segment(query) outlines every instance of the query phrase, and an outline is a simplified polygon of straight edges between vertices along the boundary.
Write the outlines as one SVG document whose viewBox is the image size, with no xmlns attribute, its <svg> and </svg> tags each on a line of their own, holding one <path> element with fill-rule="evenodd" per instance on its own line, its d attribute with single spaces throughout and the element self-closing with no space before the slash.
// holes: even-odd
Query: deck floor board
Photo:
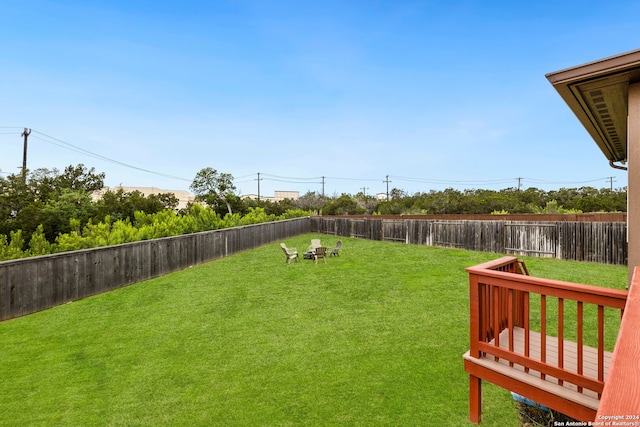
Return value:
<svg viewBox="0 0 640 427">
<path fill-rule="evenodd" d="M 558 379 L 548 374 L 542 380 L 540 372 L 531 369 L 526 373 L 524 367 L 516 364 L 511 367 L 508 360 L 502 359 L 496 361 L 493 355 L 486 355 L 478 359 L 466 353 L 464 357 L 466 361 L 473 363 L 528 385 L 562 397 L 566 399 L 593 409 L 597 410 L 599 403 L 598 393 L 585 389 L 580 393 L 576 386 L 566 381 L 559 385 Z M 583 350 L 583 375 L 594 379 L 598 379 L 598 354 L 597 349 L 584 345 Z M 563 340 L 564 349 L 563 370 L 578 374 L 578 347 L 575 342 Z M 546 336 L 546 363 L 553 366 L 558 366 L 559 342 L 558 337 Z M 529 331 L 530 351 L 529 358 L 541 361 L 542 337 L 540 333 Z M 513 331 L 514 345 L 513 352 L 524 356 L 525 340 L 525 329 L 514 326 Z M 509 350 L 509 332 L 507 328 L 499 335 L 499 343 L 501 348 Z M 606 380 L 611 359 L 612 353 L 604 351 L 604 379 Z M 508 389 L 504 384 L 497 384 Z M 494 340 L 490 343 L 495 345 Z"/>
</svg>

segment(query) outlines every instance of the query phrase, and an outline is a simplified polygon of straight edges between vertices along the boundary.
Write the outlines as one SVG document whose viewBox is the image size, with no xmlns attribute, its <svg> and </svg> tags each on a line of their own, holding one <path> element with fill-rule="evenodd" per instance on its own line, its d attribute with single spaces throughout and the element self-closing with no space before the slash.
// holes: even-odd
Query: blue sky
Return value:
<svg viewBox="0 0 640 427">
<path fill-rule="evenodd" d="M 446 189 L 533 187 L 545 189 L 588 186 L 602 188 L 627 186 L 627 172 L 610 168 L 605 158 L 544 76 L 548 73 L 639 48 L 637 32 L 640 2 L 634 1 L 333 1 L 73 1 L 9 0 L 0 5 L 0 173 L 18 173 L 22 164 L 22 128 L 29 127 L 28 168 L 59 168 L 80 163 L 106 173 L 105 184 L 187 190 L 199 169 L 210 167 L 234 175 L 239 194 L 258 193 L 258 172 L 262 196 L 273 195 L 274 190 L 323 191 L 327 194 L 384 193 L 387 185 L 412 193 Z"/>
</svg>

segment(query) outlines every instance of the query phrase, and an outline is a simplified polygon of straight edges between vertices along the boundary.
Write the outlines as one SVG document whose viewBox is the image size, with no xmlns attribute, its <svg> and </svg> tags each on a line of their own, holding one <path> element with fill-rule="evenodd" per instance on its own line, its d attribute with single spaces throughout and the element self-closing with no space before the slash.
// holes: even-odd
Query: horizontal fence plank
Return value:
<svg viewBox="0 0 640 427">
<path fill-rule="evenodd" d="M 500 221 L 556 222 L 560 221 L 583 222 L 627 222 L 627 212 L 599 212 L 597 213 L 535 214 L 439 214 L 407 215 L 375 215 L 375 219 L 389 219 L 394 220 L 401 218 L 405 220 L 410 219 L 426 220 L 455 221 L 465 220 Z M 335 219 L 343 218 L 358 219 L 371 219 L 373 215 L 346 215 L 344 216 L 334 216 Z"/>
</svg>

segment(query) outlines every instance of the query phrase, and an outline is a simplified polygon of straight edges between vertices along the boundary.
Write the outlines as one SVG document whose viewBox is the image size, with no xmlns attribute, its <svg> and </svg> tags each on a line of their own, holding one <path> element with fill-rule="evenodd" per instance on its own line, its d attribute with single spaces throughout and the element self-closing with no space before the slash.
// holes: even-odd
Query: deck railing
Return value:
<svg viewBox="0 0 640 427">
<path fill-rule="evenodd" d="M 578 419 L 587 421 L 595 418 L 598 401 L 603 391 L 611 353 L 605 351 L 605 317 L 611 320 L 611 314 L 605 315 L 605 309 L 619 310 L 621 318 L 627 298 L 626 291 L 572 283 L 529 276 L 527 269 L 523 262 L 514 257 L 504 257 L 497 260 L 468 268 L 470 280 L 470 352 L 465 357 L 465 366 L 471 375 L 470 401 L 470 420 L 480 422 L 481 404 L 480 381 L 484 372 L 486 379 L 532 400 Z M 586 341 L 585 332 L 592 336 L 591 327 L 596 331 L 594 339 Z M 495 370 L 500 371 L 500 376 L 493 375 Z"/>
<path fill-rule="evenodd" d="M 633 277 L 624 314 L 610 367 L 609 375 L 606 382 L 595 421 L 604 425 L 616 421 L 621 425 L 640 425 L 640 286 L 640 267 L 635 267 Z"/>
</svg>

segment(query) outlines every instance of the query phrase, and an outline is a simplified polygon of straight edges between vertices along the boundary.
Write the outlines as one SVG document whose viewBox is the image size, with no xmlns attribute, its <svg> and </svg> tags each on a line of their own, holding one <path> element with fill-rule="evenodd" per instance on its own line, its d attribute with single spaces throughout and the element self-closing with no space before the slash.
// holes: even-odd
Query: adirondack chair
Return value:
<svg viewBox="0 0 640 427">
<path fill-rule="evenodd" d="M 317 264 L 319 258 L 323 258 L 325 264 L 326 264 L 327 248 L 325 247 L 317 247 L 314 251 L 314 262 Z"/>
<path fill-rule="evenodd" d="M 342 243 L 341 240 L 338 240 L 335 247 L 330 254 L 330 256 L 339 256 L 339 252 L 341 248 Z"/>
<path fill-rule="evenodd" d="M 309 250 L 313 251 L 314 250 L 317 248 L 322 246 L 320 240 L 321 239 L 311 239 L 311 244 L 308 249 Z"/>
<path fill-rule="evenodd" d="M 295 259 L 296 263 L 298 260 L 298 253 L 296 248 L 287 248 L 286 244 L 285 243 L 281 243 L 281 247 L 286 257 L 286 263 L 288 264 Z"/>
</svg>

